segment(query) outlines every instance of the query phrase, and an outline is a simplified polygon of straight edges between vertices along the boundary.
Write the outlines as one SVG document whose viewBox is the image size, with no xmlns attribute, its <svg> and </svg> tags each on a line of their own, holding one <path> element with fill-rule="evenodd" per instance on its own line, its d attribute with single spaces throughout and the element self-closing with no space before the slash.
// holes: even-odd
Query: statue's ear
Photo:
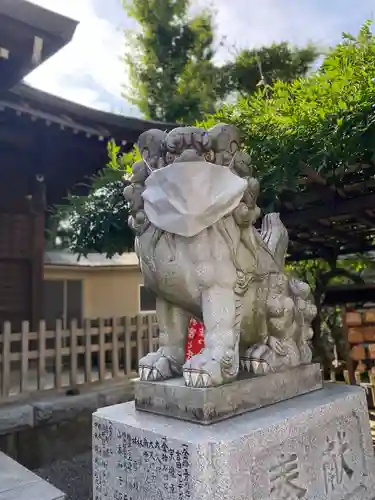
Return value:
<svg viewBox="0 0 375 500">
<path fill-rule="evenodd" d="M 142 158 L 151 159 L 151 158 L 160 157 L 163 143 L 168 133 L 157 129 L 150 129 L 140 135 L 139 139 L 137 144 Z"/>
<path fill-rule="evenodd" d="M 212 144 L 213 150 L 216 152 L 221 152 L 225 151 L 233 154 L 239 149 L 240 139 L 240 133 L 238 128 L 233 125 L 220 123 L 216 125 L 208 130 L 208 134 Z"/>
</svg>

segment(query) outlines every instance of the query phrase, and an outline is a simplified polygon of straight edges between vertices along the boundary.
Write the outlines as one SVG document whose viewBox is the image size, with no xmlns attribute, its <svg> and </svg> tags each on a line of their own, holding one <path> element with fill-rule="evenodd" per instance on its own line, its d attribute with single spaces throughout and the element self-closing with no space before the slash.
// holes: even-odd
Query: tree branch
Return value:
<svg viewBox="0 0 375 500">
<path fill-rule="evenodd" d="M 324 285 L 327 286 L 332 279 L 336 277 L 345 277 L 352 281 L 353 283 L 358 284 L 363 284 L 364 282 L 363 278 L 359 275 L 350 271 L 340 268 L 335 268 L 330 271 L 323 274 L 321 278 Z"/>
</svg>

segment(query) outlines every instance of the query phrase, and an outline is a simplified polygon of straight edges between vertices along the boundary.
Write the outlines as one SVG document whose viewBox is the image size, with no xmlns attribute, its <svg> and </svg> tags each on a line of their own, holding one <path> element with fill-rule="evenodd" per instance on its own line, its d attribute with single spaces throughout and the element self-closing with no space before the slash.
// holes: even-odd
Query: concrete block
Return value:
<svg viewBox="0 0 375 500">
<path fill-rule="evenodd" d="M 137 411 L 133 402 L 101 409 L 93 415 L 94 500 L 290 500 L 372 500 L 375 495 L 375 467 L 366 400 L 362 389 L 341 384 L 329 384 L 323 389 L 207 426 Z"/>
<path fill-rule="evenodd" d="M 0 435 L 25 429 L 33 427 L 34 423 L 34 411 L 32 405 L 26 404 L 9 404 L 1 407 L 0 412 Z"/>
<path fill-rule="evenodd" d="M 34 413 L 34 427 L 47 424 L 52 424 L 75 419 L 85 414 L 90 414 L 96 410 L 99 406 L 99 397 L 97 392 L 91 392 L 72 396 L 56 396 L 47 400 L 43 400 L 33 403 Z"/>
<path fill-rule="evenodd" d="M 151 381 L 137 381 L 135 385 L 135 409 L 204 424 L 209 424 L 251 411 L 322 388 L 323 382 L 319 363 L 299 366 L 285 371 L 259 376 L 244 374 L 236 381 L 219 387 L 203 388 L 194 388 L 186 386 L 183 378 L 155 382 Z"/>
<path fill-rule="evenodd" d="M 122 382 L 115 385 L 111 384 L 104 388 L 102 388 L 99 394 L 99 403 L 98 408 L 115 405 L 134 399 L 134 384 L 126 380 L 125 382 Z"/>
</svg>

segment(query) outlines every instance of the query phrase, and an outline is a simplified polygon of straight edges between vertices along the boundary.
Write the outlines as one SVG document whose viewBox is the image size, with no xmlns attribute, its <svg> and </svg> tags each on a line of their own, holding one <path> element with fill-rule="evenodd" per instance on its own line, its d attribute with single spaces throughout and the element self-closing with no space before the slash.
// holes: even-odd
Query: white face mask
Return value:
<svg viewBox="0 0 375 500">
<path fill-rule="evenodd" d="M 229 167 L 218 165 L 204 161 L 177 162 L 153 171 L 144 184 L 146 188 L 142 195 L 144 200 L 144 209 L 148 218 L 153 225 L 165 231 L 187 237 L 192 237 L 215 223 L 237 207 L 247 187 L 247 182 L 232 172 Z"/>
</svg>

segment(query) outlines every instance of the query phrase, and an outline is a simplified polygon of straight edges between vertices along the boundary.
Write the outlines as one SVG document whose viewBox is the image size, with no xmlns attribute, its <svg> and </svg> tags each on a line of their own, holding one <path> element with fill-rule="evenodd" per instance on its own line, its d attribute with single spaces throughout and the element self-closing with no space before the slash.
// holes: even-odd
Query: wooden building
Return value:
<svg viewBox="0 0 375 500">
<path fill-rule="evenodd" d="M 0 5 L 0 163 L 1 167 L 0 202 L 0 323 L 8 319 L 17 330 L 22 320 L 28 320 L 35 326 L 41 317 L 43 308 L 43 282 L 44 234 L 46 207 L 61 202 L 71 188 L 104 167 L 107 161 L 107 140 L 112 137 L 126 149 L 131 149 L 139 134 L 150 128 L 169 128 L 167 124 L 142 120 L 89 109 L 29 87 L 21 82 L 24 77 L 70 41 L 76 29 L 76 22 L 41 8 L 24 0 L 1 0 Z"/>
</svg>

